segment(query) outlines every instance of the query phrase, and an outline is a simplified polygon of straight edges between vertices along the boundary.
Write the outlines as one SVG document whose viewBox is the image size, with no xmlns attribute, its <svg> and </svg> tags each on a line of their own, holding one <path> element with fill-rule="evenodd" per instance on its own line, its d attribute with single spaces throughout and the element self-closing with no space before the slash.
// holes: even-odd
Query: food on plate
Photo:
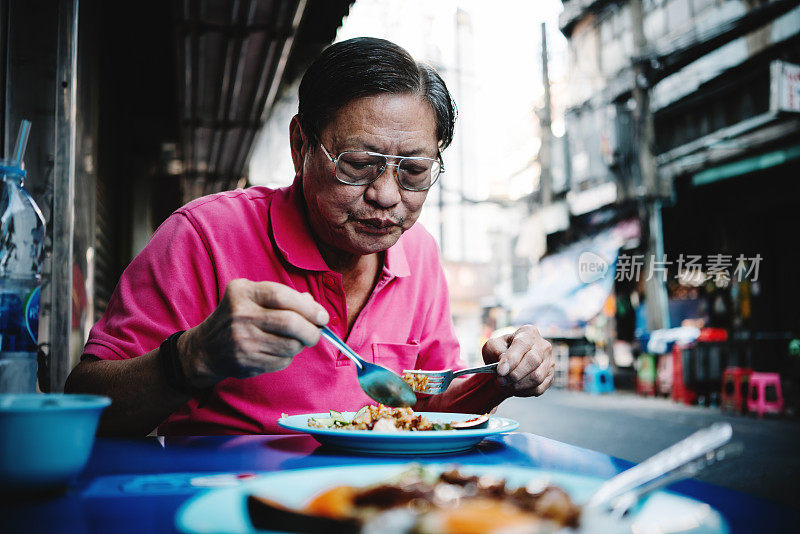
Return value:
<svg viewBox="0 0 800 534">
<path fill-rule="evenodd" d="M 371 430 L 379 432 L 452 430 L 452 423 L 443 423 L 433 422 L 421 415 L 414 413 L 412 409 L 407 407 L 393 408 L 380 404 L 371 406 L 364 406 L 353 416 L 352 420 L 348 420 L 339 412 L 331 410 L 329 413 L 330 417 L 318 418 L 308 418 L 308 426 L 312 428 L 361 430 Z"/>
<path fill-rule="evenodd" d="M 474 418 L 463 421 L 453 421 L 451 425 L 453 429 L 464 429 L 475 428 L 483 425 L 488 422 L 489 418 L 489 414 L 484 414 Z"/>
<path fill-rule="evenodd" d="M 402 377 L 405 382 L 410 386 L 413 391 L 418 392 L 424 392 L 427 386 L 428 380 L 428 376 L 426 375 L 409 372 L 404 372 Z"/>
<path fill-rule="evenodd" d="M 248 497 L 248 509 L 252 523 L 257 528 L 275 529 L 276 521 L 291 518 L 294 532 L 311 532 L 323 527 L 326 532 L 363 532 L 452 533 L 551 532 L 564 527 L 578 526 L 581 510 L 560 487 L 549 485 L 531 485 L 527 487 L 508 488 L 505 480 L 490 477 L 465 474 L 455 468 L 438 473 L 419 466 L 413 466 L 392 479 L 367 487 L 337 486 L 318 494 L 301 510 L 292 510 L 270 500 L 252 495 Z"/>
<path fill-rule="evenodd" d="M 410 407 L 394 408 L 380 404 L 371 406 L 364 406 L 349 420 L 340 412 L 329 410 L 329 417 L 308 417 L 308 428 L 327 429 L 366 430 L 381 432 L 451 430 L 476 428 L 486 424 L 489 419 L 489 414 L 484 414 L 468 420 L 462 421 L 440 422 L 432 421 L 420 414 L 415 414 Z"/>
</svg>

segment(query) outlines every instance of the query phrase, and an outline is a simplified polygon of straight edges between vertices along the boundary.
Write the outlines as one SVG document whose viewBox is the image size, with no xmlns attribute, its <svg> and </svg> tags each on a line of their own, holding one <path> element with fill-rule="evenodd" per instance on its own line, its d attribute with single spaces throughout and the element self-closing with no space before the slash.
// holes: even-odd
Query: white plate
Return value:
<svg viewBox="0 0 800 534">
<path fill-rule="evenodd" d="M 471 449 L 485 437 L 517 429 L 520 425 L 516 421 L 506 418 L 491 416 L 488 423 L 479 428 L 459 430 L 380 432 L 364 430 L 330 429 L 310 428 L 307 419 L 329 417 L 329 413 L 318 413 L 289 416 L 278 419 L 278 424 L 284 428 L 310 434 L 321 444 L 364 454 L 399 455 L 439 454 L 459 452 Z M 448 423 L 454 421 L 462 421 L 475 418 L 476 414 L 441 413 L 435 412 L 414 412 L 434 422 Z M 344 412 L 343 416 L 349 421 L 356 412 Z"/>
<path fill-rule="evenodd" d="M 260 476 L 239 486 L 208 491 L 189 500 L 178 511 L 174 525 L 182 532 L 197 534 L 218 533 L 242 534 L 256 532 L 250 523 L 246 507 L 246 496 L 253 494 L 266 497 L 291 508 L 302 508 L 316 495 L 325 490 L 338 485 L 365 486 L 383 481 L 407 468 L 408 464 L 371 465 L 315 468 L 276 472 Z M 639 533 L 660 533 L 727 534 L 729 530 L 726 523 L 719 513 L 706 504 L 692 499 L 660 490 L 652 494 L 628 520 L 620 522 L 593 515 L 582 517 L 580 533 L 634 532 Z M 504 478 L 510 487 L 523 486 L 534 480 L 545 481 L 559 486 L 566 490 L 575 502 L 584 502 L 604 480 L 598 478 L 560 472 L 512 466 L 463 465 L 458 468 L 466 474 L 487 475 Z M 439 470 L 450 468 L 452 464 L 425 464 L 429 469 Z M 574 529 L 564 529 L 564 533 L 575 533 Z"/>
</svg>

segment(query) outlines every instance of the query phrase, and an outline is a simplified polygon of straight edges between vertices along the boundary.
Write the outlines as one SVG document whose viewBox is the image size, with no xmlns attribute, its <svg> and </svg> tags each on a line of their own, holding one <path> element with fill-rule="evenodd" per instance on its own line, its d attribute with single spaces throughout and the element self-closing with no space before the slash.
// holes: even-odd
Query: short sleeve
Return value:
<svg viewBox="0 0 800 534">
<path fill-rule="evenodd" d="M 201 234 L 185 213 L 179 211 L 172 214 L 157 230 L 149 242 L 124 271 L 103 315 L 91 330 L 82 357 L 91 355 L 101 359 L 125 359 L 139 356 L 153 350 L 172 333 L 190 328 L 202 322 L 216 307 L 219 297 L 213 259 Z"/>
</svg>

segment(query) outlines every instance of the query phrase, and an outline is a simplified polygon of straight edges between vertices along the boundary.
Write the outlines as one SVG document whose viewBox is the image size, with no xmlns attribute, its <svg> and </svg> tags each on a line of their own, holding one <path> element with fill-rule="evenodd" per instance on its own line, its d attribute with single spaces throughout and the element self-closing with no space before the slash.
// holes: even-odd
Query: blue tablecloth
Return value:
<svg viewBox="0 0 800 534">
<path fill-rule="evenodd" d="M 98 438 L 87 467 L 65 493 L 24 499 L 4 498 L 0 502 L 0 532 L 62 532 L 79 533 L 112 532 L 117 533 L 174 532 L 174 514 L 182 503 L 209 484 L 230 482 L 232 478 L 280 470 L 337 465 L 372 464 L 386 462 L 388 458 L 353 455 L 323 448 L 307 435 L 283 436 L 226 436 L 122 440 Z M 631 463 L 606 455 L 527 433 L 511 433 L 484 440 L 471 452 L 446 456 L 408 457 L 409 461 L 492 465 L 509 464 L 565 471 L 607 478 L 629 467 Z M 673 485 L 668 489 L 706 502 L 720 511 L 730 524 L 734 533 L 794 531 L 800 515 L 796 510 L 752 496 L 693 480 L 688 480 Z M 401 459 L 393 456 L 390 461 L 396 462 Z"/>
</svg>

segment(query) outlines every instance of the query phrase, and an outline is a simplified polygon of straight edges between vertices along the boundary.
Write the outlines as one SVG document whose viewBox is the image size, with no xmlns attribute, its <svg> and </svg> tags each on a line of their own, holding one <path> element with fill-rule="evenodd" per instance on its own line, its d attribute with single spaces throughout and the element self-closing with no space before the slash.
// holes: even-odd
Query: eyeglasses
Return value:
<svg viewBox="0 0 800 534">
<path fill-rule="evenodd" d="M 424 157 L 405 157 L 389 155 L 366 151 L 344 151 L 334 158 L 320 142 L 320 146 L 325 154 L 334 164 L 334 173 L 337 180 L 348 185 L 369 185 L 381 176 L 388 166 L 396 167 L 396 179 L 401 188 L 410 191 L 424 191 L 432 187 L 444 170 L 441 160 Z M 396 159 L 398 163 L 389 163 L 389 158 Z"/>
</svg>

